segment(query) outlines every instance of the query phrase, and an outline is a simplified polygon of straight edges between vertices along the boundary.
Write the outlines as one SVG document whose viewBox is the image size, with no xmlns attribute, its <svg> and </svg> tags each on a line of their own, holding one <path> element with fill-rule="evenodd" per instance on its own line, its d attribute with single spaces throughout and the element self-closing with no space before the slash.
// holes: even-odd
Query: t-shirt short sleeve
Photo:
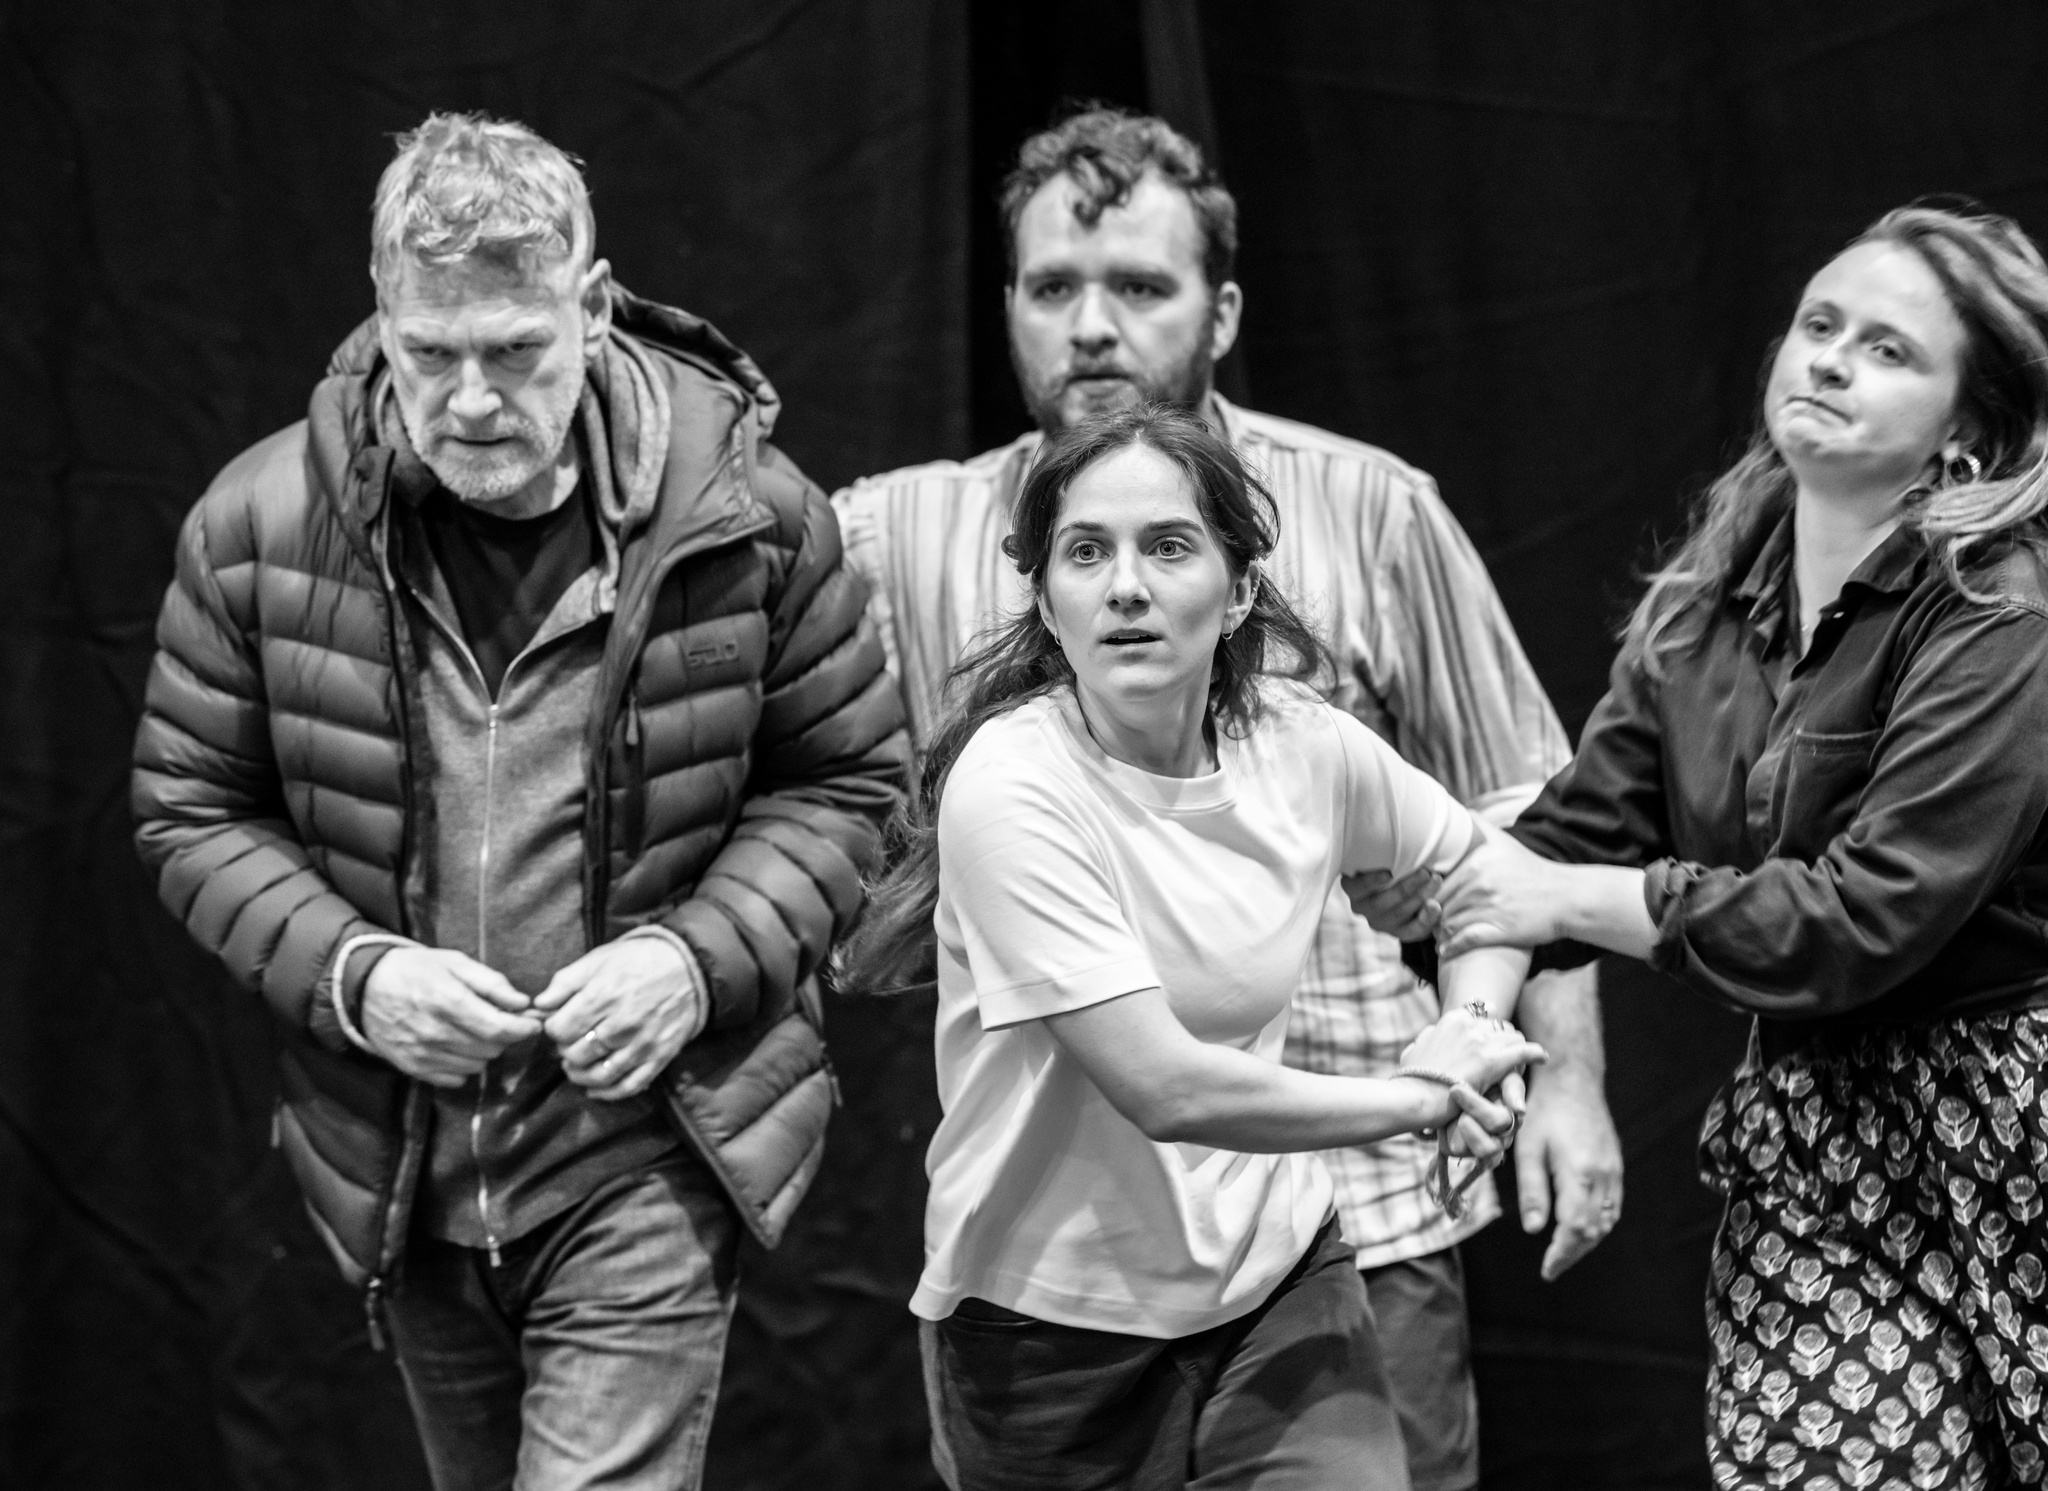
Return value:
<svg viewBox="0 0 2048 1491">
<path fill-rule="evenodd" d="M 942 903 L 951 913 L 973 984 L 983 1028 L 992 1029 L 1082 1008 L 1160 984 L 1159 975 L 1128 924 L 1102 847 L 1091 838 L 1082 819 L 1061 801 L 1057 782 L 1036 780 L 1029 767 L 964 753 L 947 783 L 938 820 Z"/>
<path fill-rule="evenodd" d="M 1385 869 L 1398 878 L 1424 867 L 1446 874 L 1461 860 L 1480 831 L 1471 814 L 1437 781 L 1402 758 L 1388 743 L 1355 718 L 1341 711 L 1329 710 L 1343 751 L 1343 840 L 1339 864 L 1344 874 Z"/>
</svg>

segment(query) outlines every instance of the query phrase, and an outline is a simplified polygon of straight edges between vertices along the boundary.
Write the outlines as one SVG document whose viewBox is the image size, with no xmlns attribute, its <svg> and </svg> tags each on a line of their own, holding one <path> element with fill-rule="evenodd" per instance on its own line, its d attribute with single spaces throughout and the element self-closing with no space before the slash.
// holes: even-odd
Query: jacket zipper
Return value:
<svg viewBox="0 0 2048 1491">
<path fill-rule="evenodd" d="M 484 819 L 477 865 L 477 961 L 488 965 L 488 878 L 492 834 L 495 818 L 495 762 L 500 716 L 499 698 L 524 652 L 507 664 L 506 673 L 500 680 L 499 697 L 491 698 L 489 685 L 465 638 L 445 625 L 422 596 L 422 610 L 470 671 L 479 691 L 489 699 L 487 710 Z M 493 1267 L 502 1267 L 501 1242 L 491 1222 L 491 1194 L 484 1160 L 482 1130 L 494 1062 L 488 1060 L 476 1077 L 469 1126 L 469 1148 L 477 1176 L 476 1203 L 488 1255 Z"/>
<path fill-rule="evenodd" d="M 493 698 L 488 706 L 487 725 L 484 819 L 477 866 L 477 961 L 488 966 L 488 879 L 492 832 L 494 824 L 495 760 L 499 720 L 499 702 Z M 477 1173 L 477 1203 L 480 1222 L 492 1267 L 502 1266 L 499 1240 L 491 1223 L 490 1193 L 483 1155 L 482 1130 L 493 1064 L 488 1060 L 477 1075 L 475 1099 L 469 1127 L 472 1161 Z M 483 681 L 480 668 L 476 668 L 479 683 Z"/>
<path fill-rule="evenodd" d="M 363 1289 L 368 1341 L 373 1351 L 381 1354 L 386 1348 L 387 1336 L 384 1323 L 384 1295 L 386 1280 L 400 1253 L 392 1224 L 398 1210 L 400 1189 L 409 1186 L 408 1167 L 416 1167 L 425 1141 L 422 1086 L 409 1078 L 405 1084 L 404 1135 L 385 1218 L 377 1262 Z M 395 714 L 405 763 L 411 760 L 410 728 L 401 684 L 395 681 L 401 661 L 397 585 L 388 554 L 388 529 L 373 515 L 365 532 L 385 599 L 385 633 L 397 700 Z M 404 899 L 404 867 L 410 853 L 413 824 L 413 797 L 410 765 L 400 773 L 404 805 L 398 872 L 398 931 L 410 934 Z M 388 496 L 389 460 L 378 473 Z"/>
</svg>

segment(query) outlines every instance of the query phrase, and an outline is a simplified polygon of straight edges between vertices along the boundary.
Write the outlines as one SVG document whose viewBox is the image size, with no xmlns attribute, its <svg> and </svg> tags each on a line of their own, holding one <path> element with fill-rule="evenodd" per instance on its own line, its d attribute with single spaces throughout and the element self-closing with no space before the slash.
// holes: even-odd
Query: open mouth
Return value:
<svg viewBox="0 0 2048 1491">
<path fill-rule="evenodd" d="M 1161 640 L 1156 634 L 1129 629 L 1109 633 L 1102 639 L 1105 645 L 1117 647 L 1125 647 L 1141 645 Z"/>
</svg>

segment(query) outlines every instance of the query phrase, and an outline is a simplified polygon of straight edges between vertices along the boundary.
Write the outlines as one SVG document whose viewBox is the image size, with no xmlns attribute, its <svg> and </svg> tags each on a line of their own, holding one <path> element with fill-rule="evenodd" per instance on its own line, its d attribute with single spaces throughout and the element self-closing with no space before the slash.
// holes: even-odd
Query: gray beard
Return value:
<svg viewBox="0 0 2048 1491">
<path fill-rule="evenodd" d="M 1157 376 L 1134 375 L 1127 386 L 1128 391 L 1117 407 L 1127 408 L 1149 403 L 1170 403 L 1197 410 L 1205 400 L 1213 381 L 1213 361 L 1205 341 L 1188 361 Z M 1061 401 L 1067 386 L 1064 380 L 1047 386 L 1036 382 L 1018 360 L 1014 343 L 1011 348 L 1013 368 L 1030 414 L 1041 431 L 1049 437 L 1060 433 L 1071 423 Z"/>
<path fill-rule="evenodd" d="M 517 495 L 554 466 L 563 448 L 580 401 L 584 379 L 564 380 L 560 389 L 539 412 L 539 420 L 501 416 L 496 430 L 516 437 L 516 443 L 508 453 L 484 459 L 451 460 L 436 451 L 437 428 L 417 426 L 411 412 L 399 401 L 401 420 L 415 450 L 443 487 L 465 502 L 484 505 L 502 502 Z"/>
</svg>

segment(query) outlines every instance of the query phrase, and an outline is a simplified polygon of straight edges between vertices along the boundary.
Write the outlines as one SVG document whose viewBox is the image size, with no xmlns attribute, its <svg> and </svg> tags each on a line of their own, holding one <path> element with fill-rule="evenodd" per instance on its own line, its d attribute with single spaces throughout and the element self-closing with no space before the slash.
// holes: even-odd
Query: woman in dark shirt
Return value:
<svg viewBox="0 0 2048 1491">
<path fill-rule="evenodd" d="M 1706 995 L 1757 1015 L 1750 1056 L 1706 1116 L 1702 1170 L 1729 1199 L 1710 1272 L 1709 1455 L 1722 1488 L 2039 1485 L 2048 1461 L 2043 1399 L 2048 1376 L 2048 702 L 2048 272 L 2036 247 L 2010 221 L 1911 207 L 1888 214 L 1813 278 L 1771 363 L 1757 440 L 1710 491 L 1685 545 L 1651 581 L 1576 757 L 1513 828 L 1467 860 L 1442 894 L 1444 951 L 1566 941 L 1642 958 Z"/>
</svg>

